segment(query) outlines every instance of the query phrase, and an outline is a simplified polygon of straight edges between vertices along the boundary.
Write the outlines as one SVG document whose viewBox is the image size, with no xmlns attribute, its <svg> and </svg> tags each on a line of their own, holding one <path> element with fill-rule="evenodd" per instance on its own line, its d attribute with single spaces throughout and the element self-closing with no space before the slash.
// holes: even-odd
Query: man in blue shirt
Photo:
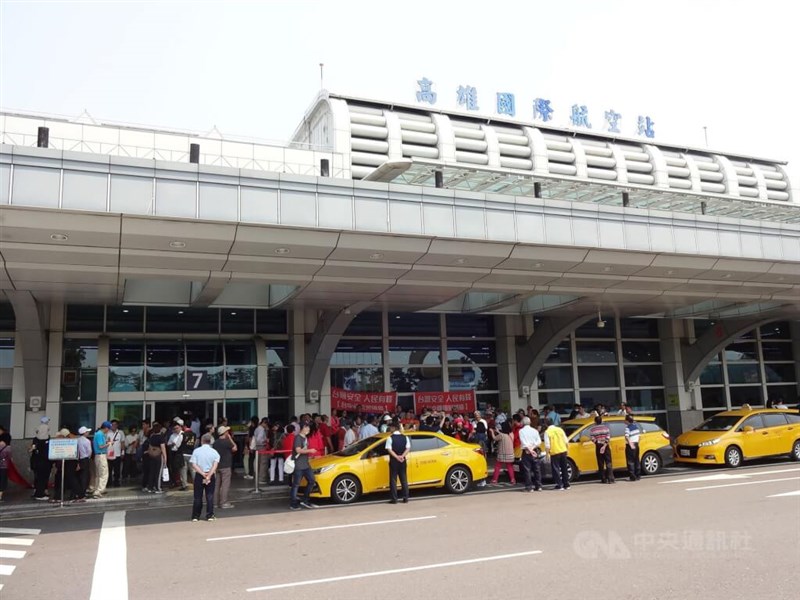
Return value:
<svg viewBox="0 0 800 600">
<path fill-rule="evenodd" d="M 205 433 L 201 439 L 201 446 L 193 451 L 189 462 L 194 472 L 194 498 L 192 512 L 192 522 L 198 522 L 201 514 L 204 494 L 206 501 L 206 521 L 216 521 L 214 514 L 214 494 L 216 482 L 215 476 L 220 460 L 220 455 L 212 446 L 214 439 L 210 433 Z"/>
<path fill-rule="evenodd" d="M 625 433 L 625 438 L 626 444 L 625 449 L 626 459 L 629 475 L 631 481 L 637 481 L 641 479 L 641 470 L 639 444 L 642 429 L 635 421 L 633 415 L 629 414 L 625 417 L 626 424 Z"/>
<path fill-rule="evenodd" d="M 108 480 L 108 472 L 107 451 L 109 444 L 107 438 L 107 434 L 112 425 L 109 421 L 104 421 L 97 432 L 94 435 L 92 443 L 94 458 L 95 473 L 94 474 L 93 483 L 88 490 L 92 497 L 96 499 L 106 493 L 106 488 Z"/>
</svg>

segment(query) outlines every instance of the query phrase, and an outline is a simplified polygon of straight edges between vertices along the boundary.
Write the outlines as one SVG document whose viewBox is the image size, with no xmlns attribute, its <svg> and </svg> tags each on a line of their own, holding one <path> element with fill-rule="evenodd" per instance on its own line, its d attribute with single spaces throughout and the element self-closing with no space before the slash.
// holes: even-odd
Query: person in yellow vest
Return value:
<svg viewBox="0 0 800 600">
<path fill-rule="evenodd" d="M 566 435 L 563 429 L 553 423 L 552 419 L 546 417 L 545 422 L 546 430 L 544 434 L 544 439 L 545 449 L 550 461 L 553 479 L 555 484 L 554 490 L 566 490 L 570 488 L 569 479 L 569 474 L 567 466 L 567 440 Z"/>
</svg>

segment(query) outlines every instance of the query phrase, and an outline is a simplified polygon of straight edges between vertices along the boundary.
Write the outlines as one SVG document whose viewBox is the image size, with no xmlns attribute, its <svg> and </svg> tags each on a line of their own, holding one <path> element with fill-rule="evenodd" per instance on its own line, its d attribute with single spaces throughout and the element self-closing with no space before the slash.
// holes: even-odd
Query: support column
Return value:
<svg viewBox="0 0 800 600">
<path fill-rule="evenodd" d="M 800 398 L 800 321 L 796 320 L 789 322 L 790 326 L 790 331 L 792 342 L 792 349 L 794 360 L 795 374 L 795 381 L 799 382 L 798 384 L 797 393 L 798 398 Z"/>
<path fill-rule="evenodd" d="M 105 335 L 98 336 L 97 371 L 96 408 L 96 420 L 98 424 L 109 418 L 109 388 L 110 338 Z"/>
<path fill-rule="evenodd" d="M 702 422 L 702 412 L 697 409 L 696 395 L 701 392 L 692 385 L 688 390 L 684 383 L 684 376 L 682 354 L 682 343 L 689 337 L 686 328 L 686 322 L 678 319 L 666 319 L 658 321 L 659 328 L 660 348 L 667 414 L 667 430 L 674 437 L 686 430 L 690 429 Z"/>
<path fill-rule="evenodd" d="M 22 357 L 22 365 L 24 381 L 26 415 L 25 416 L 25 437 L 32 437 L 41 416 L 47 415 L 48 361 L 48 348 L 47 327 L 50 307 L 38 303 L 30 292 L 6 290 L 6 294 L 12 305 L 15 315 L 16 328 L 15 335 L 15 356 L 19 350 Z M 40 405 L 35 408 L 31 408 L 32 399 Z"/>
<path fill-rule="evenodd" d="M 507 412 L 512 413 L 521 408 L 525 408 L 526 399 L 520 396 L 519 391 L 515 327 L 520 321 L 520 317 L 510 316 L 495 316 L 496 341 L 498 370 L 499 402 L 500 408 Z"/>
<path fill-rule="evenodd" d="M 269 374 L 266 351 L 266 344 L 263 338 L 257 337 L 254 341 L 256 354 L 257 376 L 257 397 L 256 414 L 260 417 L 269 416 L 268 380 Z"/>
<path fill-rule="evenodd" d="M 306 396 L 305 377 L 306 365 L 305 360 L 306 352 L 305 333 L 306 311 L 298 308 L 289 312 L 289 331 L 291 378 L 289 408 L 290 416 L 294 415 L 298 416 L 306 411 Z"/>
</svg>

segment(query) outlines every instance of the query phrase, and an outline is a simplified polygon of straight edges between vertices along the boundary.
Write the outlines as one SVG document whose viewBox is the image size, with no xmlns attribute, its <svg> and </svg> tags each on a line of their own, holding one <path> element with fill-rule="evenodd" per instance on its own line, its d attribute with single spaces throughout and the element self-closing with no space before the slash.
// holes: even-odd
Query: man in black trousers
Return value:
<svg viewBox="0 0 800 600">
<path fill-rule="evenodd" d="M 409 498 L 409 491 L 407 473 L 407 464 L 406 460 L 411 448 L 411 443 L 409 438 L 400 431 L 400 422 L 395 418 L 390 425 L 391 435 L 387 438 L 385 447 L 389 455 L 389 462 L 391 499 L 390 503 L 396 504 L 398 499 L 396 484 L 399 477 L 403 493 L 403 503 L 407 503 Z"/>
</svg>

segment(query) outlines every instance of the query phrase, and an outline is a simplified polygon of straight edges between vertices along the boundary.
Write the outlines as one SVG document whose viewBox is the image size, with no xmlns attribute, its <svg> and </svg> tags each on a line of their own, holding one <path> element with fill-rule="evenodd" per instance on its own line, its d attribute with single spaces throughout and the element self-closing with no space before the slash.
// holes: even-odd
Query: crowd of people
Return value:
<svg viewBox="0 0 800 600">
<path fill-rule="evenodd" d="M 569 490 L 566 435 L 560 426 L 562 417 L 554 406 L 546 406 L 540 411 L 530 406 L 511 415 L 490 406 L 470 414 L 426 411 L 419 415 L 401 408 L 375 415 L 358 406 L 353 411 L 333 411 L 332 415 L 306 414 L 282 422 L 276 419 L 252 417 L 247 429 L 236 436 L 223 416 L 215 425 L 209 418 L 203 424 L 197 416 L 184 421 L 180 416 L 167 423 L 144 421 L 125 432 L 116 420 L 105 421 L 94 431 L 83 425 L 74 432 L 62 427 L 54 438 L 77 438 L 77 458 L 62 462 L 49 460 L 50 418 L 42 416 L 29 449 L 31 470 L 34 475 L 34 500 L 60 502 L 63 481 L 64 501 L 81 502 L 106 495 L 108 488 L 140 481 L 141 493 L 160 494 L 167 488 L 186 490 L 194 486 L 196 503 L 202 496 L 212 503 L 210 517 L 214 508 L 230 509 L 229 492 L 237 455 L 241 457 L 244 480 L 258 478 L 258 486 L 292 484 L 291 508 L 312 506 L 307 495 L 303 501 L 297 499 L 297 487 L 303 476 L 313 484 L 313 474 L 308 465 L 309 458 L 337 452 L 357 441 L 382 432 L 433 431 L 482 446 L 485 454 L 496 456 L 491 481 L 496 484 L 504 470 L 510 482 L 516 485 L 515 460 L 519 455 L 519 468 L 527 491 L 542 490 L 542 463 L 550 462 L 555 489 Z M 595 445 L 598 468 L 602 483 L 615 483 L 610 446 L 610 430 L 603 420 L 609 410 L 601 404 L 588 411 L 577 403 L 567 418 L 595 419 L 587 434 Z M 641 478 L 638 444 L 642 430 L 636 422 L 630 406 L 623 402 L 615 414 L 626 416 L 626 461 L 631 481 Z M 11 441 L 7 431 L 0 426 L 0 500 L 7 485 Z M 398 478 L 404 471 L 400 441 L 390 448 L 391 437 L 386 444 Z M 295 472 L 289 476 L 285 464 L 290 458 Z M 48 483 L 54 478 L 53 494 L 48 495 Z"/>
</svg>

